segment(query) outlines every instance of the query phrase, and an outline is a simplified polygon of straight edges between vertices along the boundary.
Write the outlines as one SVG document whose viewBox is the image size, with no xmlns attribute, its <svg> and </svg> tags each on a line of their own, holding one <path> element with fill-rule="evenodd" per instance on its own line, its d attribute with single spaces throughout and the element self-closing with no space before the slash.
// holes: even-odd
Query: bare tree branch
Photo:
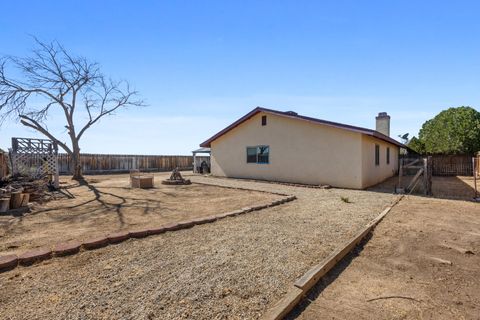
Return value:
<svg viewBox="0 0 480 320">
<path fill-rule="evenodd" d="M 58 143 L 66 152 L 72 156 L 74 166 L 78 167 L 80 150 L 79 142 L 87 130 L 100 121 L 103 117 L 114 114 L 118 110 L 129 107 L 144 106 L 144 102 L 137 98 L 138 92 L 130 89 L 128 82 L 116 82 L 106 78 L 100 71 L 99 64 L 88 61 L 85 57 L 77 57 L 69 54 L 65 48 L 57 42 L 45 43 L 35 38 L 36 47 L 29 57 L 21 58 L 8 56 L 0 58 L 0 125 L 7 118 L 18 119 L 24 125 L 37 131 Z M 53 110 L 60 110 L 64 116 L 65 125 L 70 141 L 70 146 L 56 138 L 54 134 L 45 127 L 45 122 Z M 75 111 L 80 108 L 87 112 L 88 119 L 82 124 Z M 22 76 L 15 78 L 9 77 L 10 67 L 17 69 Z M 81 176 L 81 172 L 76 171 L 74 175 Z M 77 134 L 77 125 L 80 129 Z"/>
<path fill-rule="evenodd" d="M 46 129 L 40 125 L 37 121 L 24 115 L 20 115 L 20 122 L 24 125 L 28 127 L 32 128 L 40 132 L 46 136 L 53 141 L 54 141 L 60 146 L 68 153 L 72 153 L 71 149 L 64 143 L 60 141 L 55 137 Z"/>
</svg>

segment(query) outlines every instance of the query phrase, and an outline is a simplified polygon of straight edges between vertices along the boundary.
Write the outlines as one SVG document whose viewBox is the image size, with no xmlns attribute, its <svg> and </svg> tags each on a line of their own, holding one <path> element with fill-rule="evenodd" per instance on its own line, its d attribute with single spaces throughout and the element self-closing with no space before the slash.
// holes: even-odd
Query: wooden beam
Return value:
<svg viewBox="0 0 480 320">
<path fill-rule="evenodd" d="M 416 186 L 416 183 L 420 176 L 424 171 L 424 170 L 422 167 L 416 174 L 406 189 L 406 191 L 411 191 L 412 186 Z"/>
<path fill-rule="evenodd" d="M 263 315 L 261 319 L 266 320 L 280 320 L 284 318 L 300 301 L 303 297 L 303 293 L 304 291 L 294 286 L 287 291 L 287 292 L 280 300 Z"/>
<path fill-rule="evenodd" d="M 301 277 L 296 280 L 294 284 L 295 289 L 290 288 L 286 294 L 272 307 L 263 315 L 261 319 L 266 320 L 280 320 L 293 310 L 296 305 L 300 302 L 301 298 L 307 294 L 310 289 L 359 243 L 363 240 L 363 239 L 390 211 L 403 197 L 403 195 L 395 200 L 391 205 L 385 209 L 364 228 L 360 231 L 351 239 L 337 249 L 324 260 L 310 269 Z"/>
<path fill-rule="evenodd" d="M 421 159 L 416 159 L 412 161 L 411 162 L 404 165 L 406 167 L 410 167 L 419 162 Z"/>
</svg>

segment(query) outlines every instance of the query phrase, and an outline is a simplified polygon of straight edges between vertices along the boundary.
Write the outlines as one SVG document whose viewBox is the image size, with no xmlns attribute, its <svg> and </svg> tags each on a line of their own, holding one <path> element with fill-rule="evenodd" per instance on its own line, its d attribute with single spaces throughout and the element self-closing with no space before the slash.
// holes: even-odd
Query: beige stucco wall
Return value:
<svg viewBox="0 0 480 320">
<path fill-rule="evenodd" d="M 267 114 L 267 126 L 261 126 L 261 117 L 265 113 L 259 113 L 211 143 L 211 167 L 213 175 L 244 178 L 249 178 L 308 184 L 329 184 L 336 187 L 363 188 L 362 171 L 362 134 L 309 122 L 302 120 L 289 118 L 271 114 Z M 246 147 L 267 144 L 270 148 L 269 164 L 260 164 L 246 163 Z"/>
<path fill-rule="evenodd" d="M 366 135 L 362 135 L 362 187 L 365 188 L 381 182 L 397 173 L 398 167 L 398 158 L 399 148 L 393 145 L 383 141 Z M 380 147 L 380 161 L 379 166 L 375 165 L 375 146 L 377 143 Z M 386 150 L 388 146 L 390 149 L 390 164 L 387 165 L 386 160 Z"/>
</svg>

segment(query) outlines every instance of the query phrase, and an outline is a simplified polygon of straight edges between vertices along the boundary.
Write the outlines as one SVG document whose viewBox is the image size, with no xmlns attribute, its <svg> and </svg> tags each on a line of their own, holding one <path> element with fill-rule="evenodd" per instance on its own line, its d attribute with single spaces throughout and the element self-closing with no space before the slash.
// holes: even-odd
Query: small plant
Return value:
<svg viewBox="0 0 480 320">
<path fill-rule="evenodd" d="M 348 203 L 352 203 L 349 199 L 348 197 L 343 197 L 342 195 L 341 199 L 343 202 Z"/>
</svg>

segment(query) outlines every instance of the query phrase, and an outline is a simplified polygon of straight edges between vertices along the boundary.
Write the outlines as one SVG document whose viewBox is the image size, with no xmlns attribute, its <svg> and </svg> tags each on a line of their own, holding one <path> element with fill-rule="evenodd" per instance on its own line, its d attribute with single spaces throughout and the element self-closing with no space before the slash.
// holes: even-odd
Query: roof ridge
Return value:
<svg viewBox="0 0 480 320">
<path fill-rule="evenodd" d="M 258 106 L 252 110 L 248 113 L 199 145 L 202 147 L 210 147 L 210 143 L 255 115 L 260 112 L 270 113 L 292 118 L 323 124 L 329 126 L 335 127 L 341 129 L 353 131 L 372 136 L 381 140 L 385 141 L 403 148 L 406 148 L 406 146 L 392 138 L 372 129 L 346 124 L 300 115 L 296 113 L 289 111 L 281 111 Z"/>
</svg>

